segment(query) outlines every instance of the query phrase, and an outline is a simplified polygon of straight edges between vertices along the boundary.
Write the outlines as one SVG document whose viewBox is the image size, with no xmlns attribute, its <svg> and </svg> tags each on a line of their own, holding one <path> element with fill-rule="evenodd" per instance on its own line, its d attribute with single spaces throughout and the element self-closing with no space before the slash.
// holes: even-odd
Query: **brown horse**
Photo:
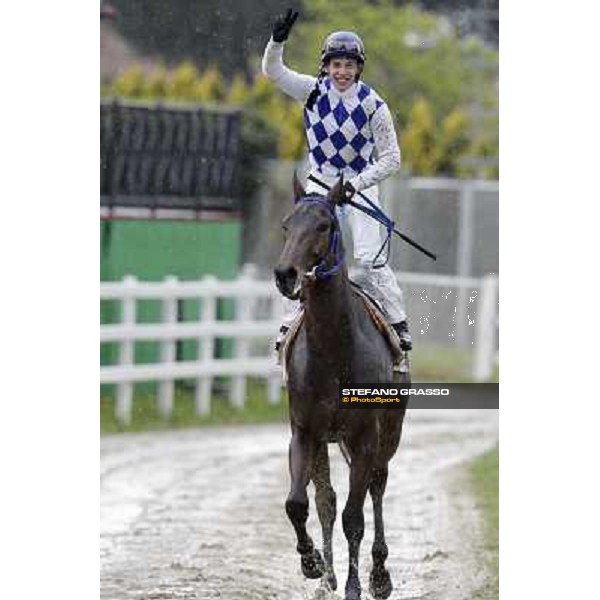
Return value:
<svg viewBox="0 0 600 600">
<path fill-rule="evenodd" d="M 368 490 L 373 501 L 375 533 L 372 549 L 373 565 L 370 575 L 370 592 L 376 598 L 388 598 L 393 588 L 389 573 L 384 565 L 389 551 L 385 542 L 382 503 L 388 475 L 388 464 L 399 444 L 406 405 L 392 409 L 340 409 L 339 387 L 340 383 L 389 383 L 394 381 L 392 357 L 384 339 L 368 315 L 364 302 L 352 289 L 344 262 L 340 228 L 335 212 L 341 191 L 341 184 L 336 185 L 328 196 L 307 196 L 296 178 L 293 185 L 297 204 L 283 222 L 285 245 L 275 272 L 276 283 L 281 293 L 289 298 L 301 298 L 304 308 L 303 323 L 287 354 L 288 389 L 292 435 L 289 450 L 291 489 L 285 505 L 287 514 L 296 532 L 303 574 L 310 579 L 324 576 L 324 581 L 332 590 L 337 587 L 332 558 L 332 530 L 336 515 L 336 496 L 330 481 L 328 443 L 338 443 L 349 463 L 350 475 L 349 495 L 342 514 L 343 529 L 348 542 L 349 570 L 345 590 L 345 600 L 360 600 L 361 590 L 358 572 L 359 550 L 364 531 L 364 501 Z M 313 480 L 317 510 L 322 529 L 324 561 L 306 530 L 308 507 L 307 484 Z M 410 381 L 405 373 L 403 383 Z"/>
</svg>

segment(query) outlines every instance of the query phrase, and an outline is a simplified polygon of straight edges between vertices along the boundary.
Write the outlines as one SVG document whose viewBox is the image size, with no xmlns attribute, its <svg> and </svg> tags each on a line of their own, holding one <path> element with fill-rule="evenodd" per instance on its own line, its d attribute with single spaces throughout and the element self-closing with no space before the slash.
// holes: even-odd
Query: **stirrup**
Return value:
<svg viewBox="0 0 600 600">
<path fill-rule="evenodd" d="M 405 374 L 410 372 L 410 365 L 409 360 L 408 351 L 404 351 L 399 361 L 393 363 L 393 372 L 398 373 Z"/>
<path fill-rule="evenodd" d="M 398 336 L 400 343 L 401 349 L 405 352 L 412 350 L 412 338 L 409 331 L 407 320 L 402 321 L 397 323 L 393 323 L 392 327 Z"/>
</svg>

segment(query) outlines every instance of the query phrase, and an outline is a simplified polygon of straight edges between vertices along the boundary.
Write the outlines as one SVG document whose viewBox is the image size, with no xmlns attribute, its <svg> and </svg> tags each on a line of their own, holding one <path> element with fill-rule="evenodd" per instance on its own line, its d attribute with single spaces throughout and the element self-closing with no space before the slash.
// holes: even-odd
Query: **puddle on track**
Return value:
<svg viewBox="0 0 600 600">
<path fill-rule="evenodd" d="M 338 515 L 334 531 L 334 564 L 338 581 L 338 593 L 327 592 L 301 575 L 294 532 L 285 514 L 284 503 L 288 492 L 287 451 L 290 431 L 288 425 L 267 425 L 110 436 L 101 439 L 101 600 L 342 600 L 347 568 L 347 549 L 340 519 L 348 488 L 346 466 L 337 446 L 329 445 L 332 481 L 338 497 Z M 471 541 L 477 534 L 478 520 L 470 498 L 448 482 L 454 467 L 492 447 L 498 440 L 498 410 L 408 410 L 399 451 L 391 462 L 383 509 L 389 555 L 386 563 L 394 584 L 391 600 L 467 600 L 483 581 Z M 367 591 L 373 536 L 372 506 L 367 496 L 360 568 L 364 600 L 371 598 Z M 308 529 L 318 546 L 321 538 L 311 484 Z"/>
</svg>

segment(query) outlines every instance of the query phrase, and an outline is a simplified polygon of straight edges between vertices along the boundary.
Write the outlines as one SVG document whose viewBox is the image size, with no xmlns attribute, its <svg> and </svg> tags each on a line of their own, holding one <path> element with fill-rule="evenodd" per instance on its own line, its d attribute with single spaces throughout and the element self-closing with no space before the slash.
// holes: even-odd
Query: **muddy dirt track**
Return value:
<svg viewBox="0 0 600 600">
<path fill-rule="evenodd" d="M 347 569 L 347 548 L 341 525 L 341 514 L 347 493 L 347 468 L 337 446 L 330 445 L 333 484 L 338 496 L 338 513 L 334 535 L 334 562 L 339 585 L 337 593 L 320 593 L 319 582 L 302 578 L 293 530 L 283 510 L 288 489 L 287 454 L 289 427 L 280 424 L 109 436 L 101 438 L 101 600 L 194 599 L 259 600 L 342 599 Z M 426 599 L 470 599 L 485 579 L 477 513 L 459 465 L 493 446 L 498 440 L 498 412 L 494 410 L 409 410 L 399 451 L 392 461 L 383 510 L 390 556 L 386 562 L 394 583 L 393 600 Z M 364 599 L 368 599 L 368 575 L 371 563 L 370 550 L 373 538 L 371 501 L 367 496 L 360 568 Z M 308 528 L 316 544 L 320 545 L 320 530 L 313 501 L 313 485 L 308 488 L 311 501 Z"/>
</svg>

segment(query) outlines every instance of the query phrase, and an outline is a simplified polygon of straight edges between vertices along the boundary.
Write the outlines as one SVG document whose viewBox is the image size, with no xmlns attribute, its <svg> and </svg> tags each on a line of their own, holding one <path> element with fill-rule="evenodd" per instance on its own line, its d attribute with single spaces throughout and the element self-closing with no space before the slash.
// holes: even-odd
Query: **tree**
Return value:
<svg viewBox="0 0 600 600">
<path fill-rule="evenodd" d="M 432 175 L 437 172 L 439 153 L 436 141 L 436 126 L 434 116 L 429 103 L 425 98 L 418 98 L 412 108 L 407 126 L 403 132 L 401 145 L 403 149 L 404 158 L 405 162 L 412 171 L 421 175 Z"/>
<path fill-rule="evenodd" d="M 304 0 L 305 12 L 298 21 L 287 45 L 287 60 L 294 69 L 304 72 L 315 73 L 318 67 L 319 51 L 327 34 L 335 30 L 357 30 L 365 43 L 367 59 L 365 65 L 364 80 L 372 85 L 383 95 L 402 127 L 406 124 L 413 104 L 420 96 L 428 99 L 436 119 L 441 119 L 456 107 L 481 99 L 486 85 L 494 85 L 498 63 L 497 53 L 471 43 L 468 48 L 462 43 L 447 21 L 420 10 L 411 5 L 399 8 L 389 0 L 382 0 L 366 3 L 361 0 L 339 0 L 334 3 L 323 0 Z"/>
<path fill-rule="evenodd" d="M 304 0 L 304 7 L 286 46 L 285 62 L 292 68 L 303 73 L 317 73 L 322 42 L 334 30 L 356 30 L 365 42 L 367 57 L 363 79 L 383 96 L 396 119 L 404 162 L 414 174 L 477 175 L 493 176 L 497 171 L 498 139 L 498 53 L 475 39 L 461 40 L 447 20 L 420 10 L 412 4 L 401 6 L 391 0 L 342 0 L 332 3 L 327 0 Z M 207 103 L 226 102 L 243 106 L 251 116 L 246 130 L 261 140 L 262 153 L 296 160 L 306 152 L 301 107 L 279 91 L 273 83 L 257 73 L 260 56 L 269 37 L 274 15 L 281 10 L 281 2 L 266 0 L 259 6 L 254 0 L 236 4 L 231 0 L 196 2 L 177 0 L 167 3 L 151 0 L 118 2 L 123 29 L 131 32 L 139 44 L 152 48 L 164 59 L 166 65 L 146 77 L 138 66 L 123 74 L 111 87 L 111 92 L 122 96 L 154 99 L 162 97 Z M 253 7 L 259 12 L 251 17 L 249 7 Z M 174 62 L 178 55 L 188 60 Z"/>
</svg>

